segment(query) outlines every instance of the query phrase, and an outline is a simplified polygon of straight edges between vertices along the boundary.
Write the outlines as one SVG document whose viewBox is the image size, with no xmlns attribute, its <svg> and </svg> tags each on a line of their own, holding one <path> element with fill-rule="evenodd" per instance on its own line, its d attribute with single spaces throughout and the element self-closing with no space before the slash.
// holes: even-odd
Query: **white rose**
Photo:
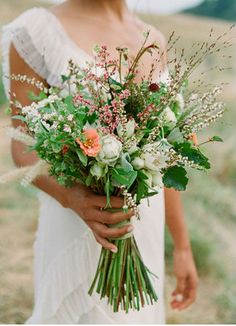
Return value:
<svg viewBox="0 0 236 326">
<path fill-rule="evenodd" d="M 125 127 L 123 127 L 120 123 L 117 127 L 117 130 L 118 136 L 122 138 L 123 137 L 129 138 L 134 134 L 135 126 L 135 121 L 136 120 L 132 119 L 128 121 Z"/>
<path fill-rule="evenodd" d="M 166 159 L 161 152 L 155 151 L 154 153 L 146 152 L 144 152 L 141 156 L 141 157 L 144 161 L 145 167 L 150 170 L 155 171 L 157 171 L 165 167 L 166 165 Z"/>
<path fill-rule="evenodd" d="M 114 137 L 110 135 L 106 135 L 101 138 L 101 149 L 97 157 L 97 160 L 103 162 L 103 163 L 113 165 L 113 163 L 115 163 L 119 157 L 122 149 L 122 143 Z"/>
<path fill-rule="evenodd" d="M 139 170 L 143 168 L 144 168 L 144 164 L 145 164 L 144 160 L 138 157 L 135 157 L 133 161 L 131 163 L 135 169 Z"/>
<path fill-rule="evenodd" d="M 90 171 L 92 175 L 98 178 L 100 178 L 104 176 L 105 172 L 105 170 L 103 166 L 100 165 L 102 164 L 96 163 L 91 167 Z"/>
<path fill-rule="evenodd" d="M 162 113 L 161 116 L 167 124 L 168 126 L 173 127 L 174 127 L 177 122 L 177 121 L 176 117 L 174 113 L 171 109 L 170 107 L 166 107 Z"/>
<path fill-rule="evenodd" d="M 163 187 L 162 174 L 159 172 L 152 174 L 152 186 L 155 187 L 161 188 Z"/>
</svg>

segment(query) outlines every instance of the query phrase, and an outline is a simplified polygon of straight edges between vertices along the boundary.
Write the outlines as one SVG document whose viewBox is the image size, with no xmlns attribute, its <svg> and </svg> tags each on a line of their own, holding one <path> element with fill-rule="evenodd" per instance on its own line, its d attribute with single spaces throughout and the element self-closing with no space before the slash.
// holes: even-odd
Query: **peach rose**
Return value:
<svg viewBox="0 0 236 326">
<path fill-rule="evenodd" d="M 85 130 L 84 129 L 83 135 L 85 138 L 85 140 L 81 140 L 78 136 L 78 138 L 76 138 L 76 142 L 78 143 L 84 154 L 88 156 L 95 157 L 99 152 L 101 148 L 101 146 L 99 142 L 99 136 L 96 130 L 97 129 L 90 128 Z"/>
</svg>

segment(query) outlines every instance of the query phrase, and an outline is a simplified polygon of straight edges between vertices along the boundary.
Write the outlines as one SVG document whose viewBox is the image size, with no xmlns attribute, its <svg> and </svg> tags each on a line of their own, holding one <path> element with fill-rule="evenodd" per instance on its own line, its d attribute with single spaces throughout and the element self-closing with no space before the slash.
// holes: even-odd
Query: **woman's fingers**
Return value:
<svg viewBox="0 0 236 326">
<path fill-rule="evenodd" d="M 196 299 L 198 282 L 197 276 L 194 274 L 193 274 L 189 276 L 186 283 L 185 298 L 179 307 L 179 310 L 181 310 L 185 309 L 191 305 Z"/>
<path fill-rule="evenodd" d="M 115 245 L 108 241 L 109 238 L 117 238 L 121 237 L 130 232 L 132 232 L 133 228 L 131 224 L 124 226 L 120 228 L 110 228 L 105 225 L 102 224 L 97 222 L 90 222 L 89 225 L 92 230 L 97 241 L 100 244 L 106 249 L 110 250 L 115 253 L 117 252 L 117 248 Z"/>
<path fill-rule="evenodd" d="M 105 208 L 107 204 L 107 200 L 106 196 L 93 195 L 93 202 L 94 206 L 101 208 Z M 122 208 L 124 205 L 124 199 L 123 197 L 111 196 L 110 199 L 111 207 L 114 208 Z"/>
<path fill-rule="evenodd" d="M 96 239 L 96 240 L 100 245 L 106 249 L 107 249 L 115 253 L 116 253 L 118 249 L 117 248 L 116 246 L 111 243 L 106 239 L 101 237 L 95 232 L 94 231 L 94 235 Z"/>
<path fill-rule="evenodd" d="M 183 310 L 190 306 L 196 299 L 197 287 L 197 277 L 191 276 L 190 276 L 184 280 L 178 280 L 177 286 L 176 290 L 172 293 L 173 297 L 174 297 L 172 302 L 171 303 L 172 308 L 174 309 Z"/>
<path fill-rule="evenodd" d="M 130 210 L 126 213 L 122 211 L 113 213 L 110 213 L 108 217 L 107 218 L 106 224 L 116 224 L 120 222 L 122 222 L 129 219 L 134 216 L 134 212 L 131 210 Z"/>
<path fill-rule="evenodd" d="M 173 298 L 171 305 L 173 309 L 179 309 L 180 306 L 184 299 L 184 295 L 186 287 L 186 278 L 184 277 L 178 277 L 177 280 L 177 284 L 176 288 L 172 294 Z"/>
<path fill-rule="evenodd" d="M 188 291 L 188 293 L 183 301 L 180 305 L 178 309 L 181 310 L 185 309 L 191 305 L 196 299 L 196 291 L 192 289 Z"/>
<path fill-rule="evenodd" d="M 98 210 L 100 209 L 95 209 L 92 215 L 93 216 L 93 220 L 104 224 L 114 224 L 130 219 L 134 214 L 132 210 L 129 210 L 126 214 L 126 212 L 121 211 L 113 213 L 108 211 Z"/>
<path fill-rule="evenodd" d="M 106 238 L 117 238 L 121 237 L 130 232 L 133 230 L 133 226 L 130 224 L 124 226 L 119 228 L 110 228 L 100 223 L 94 223 L 93 227 L 95 231 L 99 236 L 99 237 Z"/>
</svg>

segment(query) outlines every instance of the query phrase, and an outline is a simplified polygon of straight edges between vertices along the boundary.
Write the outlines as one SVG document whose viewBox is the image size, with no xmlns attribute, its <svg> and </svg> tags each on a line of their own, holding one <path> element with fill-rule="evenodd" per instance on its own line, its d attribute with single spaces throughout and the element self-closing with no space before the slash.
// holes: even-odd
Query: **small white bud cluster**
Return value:
<svg viewBox="0 0 236 326">
<path fill-rule="evenodd" d="M 215 87 L 213 90 L 202 95 L 202 98 L 198 97 L 189 102 L 188 105 L 192 107 L 191 111 L 186 118 L 183 123 L 183 129 L 185 136 L 202 129 L 208 127 L 211 123 L 215 121 L 223 115 L 224 111 L 224 104 L 220 102 L 216 102 L 216 98 L 221 91 L 221 87 Z M 191 101 L 191 106 L 190 104 Z"/>
<path fill-rule="evenodd" d="M 125 203 L 123 207 L 124 208 L 129 208 L 133 210 L 134 214 L 138 219 L 139 215 L 138 207 L 134 199 L 131 194 L 126 190 L 128 189 L 124 189 L 123 192 L 124 197 L 125 201 Z"/>
<path fill-rule="evenodd" d="M 157 126 L 153 128 L 148 137 L 147 142 L 147 143 L 151 143 L 155 141 L 159 135 L 160 133 L 160 126 Z"/>
<path fill-rule="evenodd" d="M 196 124 L 192 126 L 185 125 L 183 129 L 185 134 L 185 136 L 192 133 L 195 133 L 207 127 L 213 122 L 214 122 L 218 119 L 222 117 L 224 112 L 224 108 L 213 115 L 209 116 L 203 120 L 203 121 Z"/>
<path fill-rule="evenodd" d="M 178 153 L 172 148 L 169 151 L 169 161 L 170 165 L 176 165 L 176 163 L 179 163 L 184 165 L 185 167 L 197 169 L 201 169 L 203 168 L 194 162 L 195 161 L 189 160 L 189 158 Z"/>
<path fill-rule="evenodd" d="M 44 84 L 42 82 L 38 81 L 34 78 L 30 78 L 26 76 L 28 75 L 15 74 L 11 74 L 9 77 L 9 79 L 17 81 L 24 83 L 26 83 L 30 85 L 34 86 L 40 90 L 46 92 L 44 93 L 48 93 L 48 88 L 46 88 Z"/>
</svg>

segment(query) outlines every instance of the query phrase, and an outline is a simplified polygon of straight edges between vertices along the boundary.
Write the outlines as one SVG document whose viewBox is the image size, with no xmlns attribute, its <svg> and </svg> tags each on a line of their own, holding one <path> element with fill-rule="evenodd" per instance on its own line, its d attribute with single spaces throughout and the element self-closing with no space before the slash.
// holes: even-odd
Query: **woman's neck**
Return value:
<svg viewBox="0 0 236 326">
<path fill-rule="evenodd" d="M 97 17 L 104 19 L 110 20 L 117 19 L 121 21 L 125 20 L 128 13 L 128 9 L 125 0 L 68 0 L 68 3 L 72 5 L 74 9 L 74 10 L 78 9 L 80 13 L 80 15 L 82 14 L 86 16 Z M 74 14 L 76 14 L 75 11 Z"/>
</svg>

